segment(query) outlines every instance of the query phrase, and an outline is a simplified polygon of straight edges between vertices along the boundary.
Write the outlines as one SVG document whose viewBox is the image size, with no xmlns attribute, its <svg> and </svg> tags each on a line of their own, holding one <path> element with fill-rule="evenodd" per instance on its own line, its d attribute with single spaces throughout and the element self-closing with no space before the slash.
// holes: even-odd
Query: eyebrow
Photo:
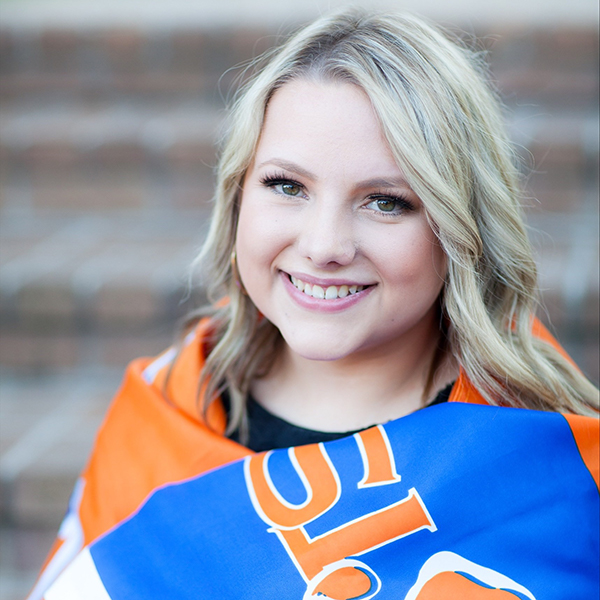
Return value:
<svg viewBox="0 0 600 600">
<path fill-rule="evenodd" d="M 358 189 L 365 188 L 375 187 L 384 188 L 394 188 L 403 187 L 410 188 L 409 184 L 405 179 L 401 177 L 387 179 L 385 178 L 374 178 L 359 182 L 356 186 Z"/>
<path fill-rule="evenodd" d="M 281 159 L 275 158 L 266 160 L 257 167 L 260 168 L 266 165 L 271 164 L 278 166 L 284 169 L 295 173 L 313 181 L 317 179 L 316 175 L 313 174 L 309 171 L 292 162 Z"/>
<path fill-rule="evenodd" d="M 374 178 L 365 180 L 357 183 L 355 187 L 358 189 L 374 187 L 387 188 L 405 187 L 410 188 L 406 180 L 401 177 L 383 178 Z M 257 168 L 261 168 L 269 164 L 275 165 L 313 181 L 318 179 L 316 175 L 294 163 L 283 159 L 275 158 L 271 158 L 261 163 Z"/>
</svg>

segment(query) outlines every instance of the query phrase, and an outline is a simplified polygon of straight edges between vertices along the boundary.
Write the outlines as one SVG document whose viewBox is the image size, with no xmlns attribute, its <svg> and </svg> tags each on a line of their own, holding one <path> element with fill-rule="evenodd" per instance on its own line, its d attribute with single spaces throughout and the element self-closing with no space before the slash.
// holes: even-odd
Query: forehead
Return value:
<svg viewBox="0 0 600 600">
<path fill-rule="evenodd" d="M 287 83 L 275 92 L 268 105 L 254 163 L 259 164 L 276 156 L 315 169 L 326 169 L 334 164 L 352 172 L 379 171 L 397 175 L 399 170 L 368 96 L 361 88 L 350 83 L 334 81 L 317 81 L 305 79 L 298 79 Z"/>
</svg>

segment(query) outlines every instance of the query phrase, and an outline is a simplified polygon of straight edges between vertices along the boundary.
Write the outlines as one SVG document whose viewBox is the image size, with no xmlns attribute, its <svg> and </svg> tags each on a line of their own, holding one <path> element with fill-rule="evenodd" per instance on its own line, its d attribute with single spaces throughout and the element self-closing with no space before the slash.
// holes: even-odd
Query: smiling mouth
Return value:
<svg viewBox="0 0 600 600">
<path fill-rule="evenodd" d="M 306 295 L 317 299 L 334 300 L 356 294 L 372 286 L 373 285 L 342 285 L 338 286 L 332 285 L 325 287 L 317 285 L 312 285 L 301 280 L 289 274 L 288 276 L 291 282 L 297 289 Z"/>
</svg>

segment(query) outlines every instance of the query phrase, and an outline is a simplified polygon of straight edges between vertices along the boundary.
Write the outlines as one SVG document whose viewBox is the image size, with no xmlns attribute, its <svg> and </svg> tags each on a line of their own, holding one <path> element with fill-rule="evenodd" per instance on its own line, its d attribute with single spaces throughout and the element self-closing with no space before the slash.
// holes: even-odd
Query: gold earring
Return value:
<svg viewBox="0 0 600 600">
<path fill-rule="evenodd" d="M 233 280 L 238 288 L 242 293 L 242 294 L 247 295 L 247 293 L 243 284 L 240 277 L 238 268 L 237 263 L 237 256 L 235 248 L 231 254 L 230 262 Z"/>
</svg>

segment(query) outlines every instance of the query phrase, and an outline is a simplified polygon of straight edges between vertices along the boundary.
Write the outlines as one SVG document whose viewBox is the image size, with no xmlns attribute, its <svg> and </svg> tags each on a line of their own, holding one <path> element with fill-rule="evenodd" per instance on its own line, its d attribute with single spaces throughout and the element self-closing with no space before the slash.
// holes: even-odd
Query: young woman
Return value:
<svg viewBox="0 0 600 600">
<path fill-rule="evenodd" d="M 518 176 L 497 103 L 475 55 L 416 17 L 345 12 L 322 18 L 298 33 L 264 63 L 237 99 L 220 163 L 213 221 L 201 258 L 213 304 L 192 316 L 183 342 L 156 359 L 134 362 L 100 432 L 92 458 L 76 488 L 56 546 L 31 597 L 49 600 L 80 598 L 420 598 L 590 598 L 598 595 L 598 393 L 534 317 L 537 275 L 520 213 Z"/>
</svg>

